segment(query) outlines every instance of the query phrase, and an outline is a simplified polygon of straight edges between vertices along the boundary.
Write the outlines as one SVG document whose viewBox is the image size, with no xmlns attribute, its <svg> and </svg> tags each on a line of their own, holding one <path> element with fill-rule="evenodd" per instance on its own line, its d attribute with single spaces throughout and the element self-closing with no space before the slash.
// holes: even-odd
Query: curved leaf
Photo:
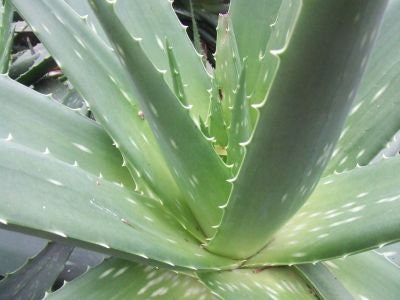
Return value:
<svg viewBox="0 0 400 300">
<path fill-rule="evenodd" d="M 8 140 L 0 140 L 0 188 L 2 192 L 0 204 L 0 225 L 8 229 L 25 232 L 51 239 L 61 240 L 80 246 L 134 260 L 150 259 L 155 263 L 167 266 L 175 266 L 194 269 L 229 267 L 236 265 L 233 261 L 213 255 L 204 250 L 200 246 L 175 220 L 158 201 L 136 194 L 133 190 L 97 177 L 71 164 L 66 163 L 50 155 L 36 151 Z"/>
<path fill-rule="evenodd" d="M 400 39 L 394 38 L 400 30 L 400 23 L 398 19 L 400 12 L 400 0 L 390 0 L 380 31 L 374 31 L 372 35 L 378 35 L 370 58 L 353 106 L 331 160 L 325 171 L 326 176 L 336 171 L 340 172 L 355 168 L 357 164 L 362 165 L 367 165 L 390 140 L 400 128 L 399 112 L 400 102 L 400 54 L 398 50 L 400 46 Z M 360 47 L 367 43 L 369 37 L 365 35 L 362 39 Z M 363 64 L 367 64 L 367 60 L 363 60 Z"/>
<path fill-rule="evenodd" d="M 203 273 L 198 273 L 199 278 L 217 295 L 223 299 L 230 300 L 236 300 L 248 299 L 257 300 L 266 299 L 270 300 L 287 299 L 317 299 L 314 291 L 310 289 L 299 275 L 291 268 L 270 268 L 272 269 L 248 270 L 241 269 L 225 272 Z"/>
<path fill-rule="evenodd" d="M 343 256 L 384 245 L 386 243 L 400 240 L 400 220 L 398 216 L 400 211 L 400 178 L 396 175 L 400 167 L 400 158 L 393 158 L 385 161 L 337 175 L 332 175 L 324 178 L 320 183 L 311 197 L 306 204 L 274 237 L 267 247 L 249 261 L 249 265 L 254 265 L 266 263 L 279 264 L 302 263 Z"/>
<path fill-rule="evenodd" d="M 328 161 L 339 135 L 354 96 L 351 91 L 356 89 L 364 68 L 362 61 L 369 53 L 373 38 L 360 49 L 363 35 L 371 35 L 379 25 L 386 3 L 385 1 L 363 0 L 351 1 L 341 0 L 285 2 L 281 9 L 271 43 L 270 56 L 279 61 L 274 81 L 266 101 L 258 103 L 259 113 L 259 120 L 251 139 L 243 144 L 246 148 L 245 157 L 237 177 L 232 180 L 233 188 L 217 233 L 208 246 L 211 251 L 230 257 L 243 258 L 251 256 L 264 247 L 278 229 L 289 220 L 304 203 L 314 189 Z M 354 20 L 359 13 L 364 17 L 355 25 Z"/>
<path fill-rule="evenodd" d="M 48 295 L 47 299 L 61 300 L 64 299 L 106 300 L 113 299 L 174 299 L 211 300 L 216 298 L 204 286 L 193 278 L 149 266 L 144 266 L 123 260 L 111 259 L 104 262 L 96 268 L 90 270 L 79 278 L 65 285 L 59 290 Z"/>
</svg>

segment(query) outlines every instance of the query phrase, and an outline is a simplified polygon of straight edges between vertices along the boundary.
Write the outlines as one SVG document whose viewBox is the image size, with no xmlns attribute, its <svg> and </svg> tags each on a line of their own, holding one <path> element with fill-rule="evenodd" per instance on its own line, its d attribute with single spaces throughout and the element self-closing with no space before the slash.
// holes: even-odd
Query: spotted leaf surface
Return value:
<svg viewBox="0 0 400 300">
<path fill-rule="evenodd" d="M 251 137 L 252 130 L 251 125 L 250 106 L 246 94 L 245 80 L 246 76 L 246 71 L 247 70 L 243 69 L 241 74 L 240 79 L 236 92 L 234 96 L 234 104 L 232 110 L 232 119 L 229 128 L 228 160 L 228 164 L 233 164 L 233 172 L 235 175 L 238 171 L 243 159 L 245 153 L 245 149 L 242 145 Z"/>
<path fill-rule="evenodd" d="M 239 61 L 247 60 L 248 74 L 246 81 L 248 94 L 252 94 L 254 90 L 261 88 L 256 85 L 257 81 L 264 58 L 267 47 L 268 42 L 272 34 L 272 29 L 271 25 L 276 21 L 282 0 L 232 0 L 229 12 L 232 22 L 232 31 L 234 32 L 239 56 Z M 283 30 L 280 34 L 284 34 Z"/>
<path fill-rule="evenodd" d="M 265 249 L 249 261 L 249 265 L 255 265 L 260 263 L 285 264 L 317 261 L 323 259 L 349 255 L 349 254 L 380 246 L 393 241 L 400 240 L 398 211 L 400 207 L 400 200 L 399 179 L 396 175 L 400 166 L 400 158 L 395 158 L 338 175 L 332 175 L 325 178 L 321 181 L 313 194 L 306 204 L 275 236 Z"/>
<path fill-rule="evenodd" d="M 145 266 L 118 259 L 111 259 L 106 261 L 99 266 L 90 270 L 84 275 L 70 283 L 68 283 L 59 290 L 54 293 L 48 295 L 47 299 L 52 299 L 56 300 L 69 299 L 107 300 L 110 299 L 173 299 L 212 300 L 217 299 L 209 290 L 194 278 L 149 266 Z"/>
<path fill-rule="evenodd" d="M 134 188 L 134 183 L 126 168 L 122 167 L 122 158 L 119 152 L 112 145 L 112 141 L 100 126 L 91 120 L 80 116 L 69 109 L 57 103 L 50 97 L 42 95 L 4 76 L 0 76 L 0 104 L 2 108 L 0 112 L 0 139 L 18 143 L 43 154 L 57 159 L 80 168 L 90 173 L 94 176 L 103 177 L 107 180 Z"/>
<path fill-rule="evenodd" d="M 226 300 L 245 299 L 257 300 L 260 299 L 276 300 L 281 299 L 317 299 L 314 295 L 314 291 L 307 286 L 301 277 L 297 275 L 295 271 L 291 268 L 274 268 L 276 269 L 254 270 L 235 270 L 227 272 L 203 273 L 197 273 L 200 278 L 213 292 L 221 298 Z"/>
<path fill-rule="evenodd" d="M 137 105 L 138 92 L 131 83 L 126 68 L 119 62 L 117 57 L 110 47 L 105 44 L 101 37 L 97 36 L 90 25 L 73 10 L 68 4 L 61 0 L 39 0 L 34 3 L 29 1 L 13 0 L 14 5 L 32 27 L 34 32 L 40 39 L 59 64 L 73 85 L 89 104 L 96 117 L 97 121 L 103 126 L 121 152 L 127 166 L 138 185 L 138 190 L 152 197 L 161 198 L 166 207 L 173 212 L 180 223 L 200 239 L 203 235 L 197 228 L 193 216 L 185 204 L 172 176 L 165 163 L 155 138 L 148 125 L 147 118 Z M 59 38 L 54 40 L 54 34 Z M 60 44 L 59 39 L 64 41 Z"/>
<path fill-rule="evenodd" d="M 118 0 L 115 6 L 115 11 L 125 28 L 129 28 L 129 32 L 135 37 L 141 39 L 141 46 L 149 59 L 159 70 L 169 70 L 169 66 L 168 57 L 165 45 L 166 38 L 173 47 L 174 55 L 179 58 L 177 61 L 188 102 L 192 106 L 191 113 L 196 121 L 200 115 L 204 120 L 208 114 L 209 100 L 209 96 L 207 91 L 211 86 L 211 78 L 205 69 L 201 57 L 196 53 L 183 25 L 179 21 L 173 9 L 171 1 L 159 0 L 153 1 L 131 0 Z M 173 91 L 172 72 L 167 71 L 164 78 Z"/>
<path fill-rule="evenodd" d="M 399 298 L 400 288 L 399 284 L 400 280 L 400 273 L 399 266 L 394 265 L 383 256 L 371 251 L 371 252 L 354 255 L 347 258 L 330 261 L 323 263 L 343 284 L 350 292 L 354 299 L 358 300 L 377 299 L 382 299 L 395 300 Z"/>
<path fill-rule="evenodd" d="M 400 0 L 391 0 L 386 11 L 381 29 L 372 31 L 368 34 L 364 34 L 359 42 L 360 49 L 366 46 L 369 40 L 374 39 L 374 36 L 378 35 L 375 46 L 371 54 L 371 57 L 367 65 L 367 58 L 363 58 L 362 62 L 367 68 L 358 91 L 354 90 L 357 95 L 331 160 L 325 172 L 326 176 L 336 171 L 340 172 L 355 168 L 357 164 L 366 165 L 379 153 L 400 129 L 399 111 L 400 103 L 400 54 L 398 50 L 400 46 L 400 39 L 393 38 L 400 29 L 400 23 L 398 19 L 400 12 Z M 353 22 L 358 22 L 364 17 L 361 13 Z M 389 152 L 381 153 L 387 156 L 393 155 Z"/>
<path fill-rule="evenodd" d="M 217 85 L 220 90 L 220 96 L 222 96 L 221 103 L 223 110 L 223 114 L 226 121 L 229 125 L 231 118 L 231 113 L 230 108 L 233 106 L 235 97 L 235 91 L 239 82 L 239 78 L 242 68 L 242 61 L 239 55 L 236 43 L 236 39 L 229 15 L 220 15 L 217 30 L 217 43 L 215 57 L 216 63 L 215 76 Z"/>
<path fill-rule="evenodd" d="M 4 191 L 0 205 L 0 225 L 10 229 L 30 233 L 50 239 L 60 240 L 107 253 L 135 260 L 144 259 L 155 260 L 166 266 L 179 266 L 193 269 L 216 268 L 232 265 L 232 261 L 212 255 L 201 248 L 197 241 L 180 226 L 158 201 L 142 196 L 131 189 L 98 177 L 80 168 L 51 156 L 8 140 L 0 140 L 0 189 Z M 23 209 L 28 202 L 30 209 Z"/>
<path fill-rule="evenodd" d="M 0 297 L 5 300 L 18 299 L 28 299 L 37 300 L 42 299 L 47 291 L 50 290 L 53 284 L 61 272 L 73 249 L 73 246 L 68 246 L 56 243 L 50 243 L 36 256 L 28 260 L 26 264 L 13 273 L 6 276 L 0 283 Z"/>
<path fill-rule="evenodd" d="M 267 101 L 258 104 L 259 119 L 251 139 L 246 144 L 246 154 L 237 178 L 232 179 L 233 189 L 218 231 L 209 244 L 209 249 L 221 254 L 244 258 L 254 254 L 268 243 L 274 234 L 305 202 L 315 187 L 328 161 L 341 130 L 352 101 L 351 91 L 358 83 L 363 70 L 362 55 L 368 55 L 371 42 L 359 52 L 358 42 L 364 33 L 370 33 L 378 27 L 385 7 L 386 2 L 366 1 L 354 1 L 344 12 L 343 7 L 348 1 L 323 1 L 285 2 L 281 9 L 270 45 L 275 47 L 269 51 L 280 62 Z M 365 17 L 354 27 L 354 17 L 361 12 Z M 286 32 L 283 40 L 280 32 Z"/>
<path fill-rule="evenodd" d="M 219 222 L 223 211 L 217 207 L 223 204 L 228 196 L 230 185 L 226 181 L 229 177 L 228 169 L 216 153 L 211 144 L 202 134 L 190 117 L 186 109 L 172 92 L 163 80 L 163 74 L 151 62 L 144 51 L 140 39 L 134 38 L 119 21 L 114 13 L 114 5 L 103 0 L 91 2 L 104 28 L 124 62 L 128 66 L 133 84 L 140 93 L 139 101 L 161 148 L 163 154 L 187 202 L 206 236 L 211 236 L 215 230 L 214 226 Z"/>
</svg>

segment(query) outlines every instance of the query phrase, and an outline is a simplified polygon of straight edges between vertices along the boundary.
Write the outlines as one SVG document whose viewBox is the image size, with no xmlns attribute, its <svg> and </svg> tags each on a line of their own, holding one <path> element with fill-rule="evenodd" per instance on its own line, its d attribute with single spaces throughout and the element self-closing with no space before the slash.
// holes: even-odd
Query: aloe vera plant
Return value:
<svg viewBox="0 0 400 300">
<path fill-rule="evenodd" d="M 227 14 L 219 16 L 214 70 L 207 69 L 167 0 L 91 0 L 87 2 L 68 0 L 11 0 L 14 7 L 27 22 L 95 115 L 94 121 L 15 81 L 4 74 L 0 76 L 0 189 L 0 225 L 4 229 L 26 233 L 53 241 L 35 258 L 0 282 L 0 295 L 7 297 L 41 297 L 54 280 L 54 276 L 44 276 L 44 272 L 57 273 L 71 251 L 71 244 L 113 256 L 55 292 L 45 293 L 51 299 L 382 299 L 396 299 L 400 296 L 398 255 L 400 236 L 400 188 L 397 132 L 400 128 L 399 112 L 400 40 L 395 37 L 400 29 L 400 0 L 232 0 Z"/>
</svg>

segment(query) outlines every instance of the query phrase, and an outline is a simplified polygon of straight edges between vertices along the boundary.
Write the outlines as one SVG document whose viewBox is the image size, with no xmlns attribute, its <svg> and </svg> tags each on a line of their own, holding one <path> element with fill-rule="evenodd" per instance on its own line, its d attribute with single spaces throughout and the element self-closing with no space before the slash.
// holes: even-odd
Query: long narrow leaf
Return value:
<svg viewBox="0 0 400 300">
<path fill-rule="evenodd" d="M 373 32 L 378 28 L 386 3 L 385 1 L 369 1 L 359 0 L 350 2 L 343 0 L 294 2 L 288 1 L 282 6 L 271 45 L 270 55 L 275 56 L 279 64 L 272 88 L 269 92 L 267 101 L 258 104 L 260 114 L 258 124 L 252 137 L 246 144 L 246 154 L 237 178 L 232 179 L 234 186 L 224 215 L 217 233 L 208 248 L 219 253 L 236 257 L 248 257 L 263 248 L 273 235 L 305 202 L 316 186 L 334 148 L 354 96 L 352 90 L 356 88 L 364 68 L 361 61 L 367 58 L 373 41 Z M 372 36 L 360 50 L 363 35 Z M 359 13 L 364 17 L 357 24 L 353 21 Z"/>
<path fill-rule="evenodd" d="M 311 197 L 306 204 L 274 237 L 264 250 L 250 260 L 249 264 L 270 263 L 290 263 L 311 262 L 336 257 L 343 256 L 384 245 L 386 243 L 400 240 L 400 221 L 398 214 L 400 207 L 400 181 L 397 175 L 400 164 L 400 158 L 394 158 L 379 163 L 357 169 L 338 175 L 331 175 L 322 180 Z"/>
<path fill-rule="evenodd" d="M 211 144 L 202 134 L 190 117 L 187 111 L 163 80 L 163 75 L 149 60 L 141 44 L 141 37 L 133 37 L 121 23 L 114 12 L 114 5 L 104 0 L 91 1 L 99 19 L 121 57 L 128 67 L 134 85 L 140 93 L 138 99 L 162 150 L 164 156 L 177 182 L 185 196 L 188 203 L 206 235 L 211 236 L 215 230 L 214 226 L 219 223 L 222 213 L 218 206 L 222 205 L 228 196 L 230 186 L 226 181 L 229 176 L 228 169 L 216 153 Z"/>
<path fill-rule="evenodd" d="M 6 300 L 23 300 L 27 299 L 32 300 L 41 300 L 49 289 L 50 290 L 53 284 L 64 267 L 65 263 L 73 250 L 73 246 L 68 246 L 56 243 L 50 243 L 35 257 L 31 259 L 22 267 L 17 271 L 9 275 L 0 282 L 0 298 Z"/>
</svg>

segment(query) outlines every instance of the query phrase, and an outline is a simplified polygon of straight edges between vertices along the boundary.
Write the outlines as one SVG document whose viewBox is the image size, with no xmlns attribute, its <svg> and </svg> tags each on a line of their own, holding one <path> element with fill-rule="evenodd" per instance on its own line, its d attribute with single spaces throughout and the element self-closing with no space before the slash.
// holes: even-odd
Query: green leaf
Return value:
<svg viewBox="0 0 400 300">
<path fill-rule="evenodd" d="M 105 0 L 91 2 L 99 19 L 121 57 L 128 67 L 134 85 L 140 93 L 139 101 L 161 148 L 163 154 L 185 198 L 206 236 L 210 236 L 216 231 L 214 227 L 219 221 L 223 212 L 218 207 L 223 204 L 228 196 L 230 186 L 226 180 L 229 176 L 228 169 L 213 149 L 212 145 L 203 135 L 189 116 L 186 108 L 182 106 L 178 99 L 163 80 L 162 73 L 151 62 L 147 57 L 139 38 L 132 38 L 132 36 L 114 14 L 113 5 Z"/>
<path fill-rule="evenodd" d="M 105 33 L 95 15 L 91 9 L 89 4 L 88 1 L 76 0 L 64 0 L 73 10 L 85 20 L 85 22 L 92 32 L 98 36 L 105 43 L 109 46 L 110 46 L 109 40 L 108 39 Z"/>
<path fill-rule="evenodd" d="M 396 265 L 400 268 L 400 243 L 396 243 L 394 244 L 388 245 L 384 247 L 377 249 L 376 250 L 377 253 L 383 256 L 389 261 Z"/>
<path fill-rule="evenodd" d="M 350 292 L 354 299 L 364 300 L 367 299 L 380 299 L 397 300 L 400 292 L 399 281 L 400 283 L 400 271 L 399 267 L 391 263 L 383 257 L 372 251 L 370 252 L 351 256 L 345 259 L 340 259 L 323 263 L 343 284 Z"/>
<path fill-rule="evenodd" d="M 217 88 L 215 86 L 211 89 L 210 94 L 211 103 L 210 108 L 210 112 L 208 117 L 209 129 L 210 136 L 215 139 L 215 143 L 220 146 L 225 147 L 228 142 L 227 129 L 224 121 L 222 107 L 222 101 L 220 100 Z"/>
<path fill-rule="evenodd" d="M 242 68 L 242 62 L 240 58 L 236 43 L 236 38 L 234 34 L 231 22 L 229 15 L 220 15 L 217 30 L 217 49 L 215 54 L 216 64 L 215 74 L 216 82 L 219 88 L 222 97 L 221 102 L 225 120 L 229 125 L 231 118 L 231 113 L 230 109 L 233 105 L 235 100 L 235 91 L 239 82 L 239 78 Z"/>
<path fill-rule="evenodd" d="M 94 175 L 125 185 L 134 187 L 134 183 L 126 169 L 122 167 L 122 158 L 118 150 L 112 146 L 112 142 L 105 132 L 93 121 L 80 116 L 69 109 L 57 103 L 50 97 L 42 95 L 4 76 L 0 76 L 0 119 L 0 138 L 26 146 L 31 149 L 56 158 L 89 172 Z"/>
<path fill-rule="evenodd" d="M 168 70 L 168 60 L 164 43 L 166 39 L 173 45 L 175 54 L 179 59 L 177 63 L 179 68 L 189 103 L 192 107 L 191 112 L 196 121 L 200 115 L 204 120 L 208 114 L 209 100 L 209 96 L 207 90 L 211 88 L 211 79 L 204 67 L 201 57 L 195 52 L 192 44 L 185 31 L 185 27 L 181 25 L 173 9 L 170 1 L 161 0 L 153 1 L 131 0 L 119 0 L 115 5 L 115 11 L 125 28 L 129 28 L 129 31 L 134 37 L 143 38 L 141 45 L 148 58 L 159 70 Z M 172 90 L 172 74 L 168 72 L 163 76 Z"/>
<path fill-rule="evenodd" d="M 311 197 L 301 210 L 277 233 L 267 247 L 249 261 L 249 265 L 257 265 L 265 263 L 272 264 L 286 264 L 310 262 L 347 255 L 365 250 L 382 246 L 387 243 L 400 240 L 400 234 L 398 229 L 400 225 L 400 220 L 398 216 L 400 209 L 400 179 L 396 175 L 400 167 L 400 158 L 393 158 L 385 161 L 340 174 L 326 177 L 322 180 Z"/>
<path fill-rule="evenodd" d="M 321 263 L 315 265 L 311 264 L 297 265 L 295 268 L 304 279 L 317 291 L 319 298 L 324 299 L 334 299 L 349 300 L 353 300 L 353 298 L 340 281 L 334 276 L 330 270 Z"/>
<path fill-rule="evenodd" d="M 216 298 L 205 287 L 194 278 L 149 266 L 145 266 L 117 259 L 111 259 L 106 261 L 99 266 L 90 270 L 84 275 L 70 283 L 65 284 L 61 289 L 53 293 L 49 294 L 48 299 L 60 300 L 65 299 L 105 300 L 112 299 L 176 299 L 211 300 Z"/>
<path fill-rule="evenodd" d="M 23 84 L 28 86 L 34 83 L 56 66 L 56 64 L 42 44 L 39 43 L 32 48 L 24 52 L 11 64 L 9 72 L 9 76 L 14 79 Z"/>
<path fill-rule="evenodd" d="M 254 270 L 239 269 L 226 272 L 202 273 L 198 273 L 199 278 L 217 295 L 223 299 L 235 300 L 250 299 L 254 300 L 263 299 L 275 300 L 282 299 L 318 299 L 313 295 L 314 291 L 310 290 L 301 277 L 291 268 L 285 268 L 277 268 Z"/>
<path fill-rule="evenodd" d="M 229 15 L 231 16 L 233 31 L 235 35 L 239 56 L 239 60 L 247 59 L 248 75 L 246 81 L 247 90 L 249 95 L 259 88 L 256 84 L 260 71 L 263 58 L 266 50 L 268 41 L 272 35 L 272 25 L 276 20 L 282 0 L 232 0 L 229 11 Z"/>
<path fill-rule="evenodd" d="M 12 0 L 15 7 L 31 26 L 36 34 L 59 64 L 73 85 L 87 102 L 88 101 L 97 121 L 101 123 L 120 151 L 131 174 L 138 186 L 139 191 L 151 197 L 161 198 L 166 207 L 172 211 L 181 224 L 199 239 L 204 239 L 203 235 L 198 229 L 193 216 L 183 199 L 161 154 L 155 138 L 151 131 L 146 120 L 137 104 L 138 91 L 134 89 L 125 67 L 120 64 L 115 54 L 92 29 L 71 7 L 61 0 L 40 0 L 33 2 L 21 0 Z"/>
<path fill-rule="evenodd" d="M 188 106 L 187 99 L 187 98 L 182 80 L 180 70 L 175 57 L 173 48 L 167 40 L 166 43 L 167 55 L 168 53 L 169 69 L 172 77 L 173 85 L 173 89 L 175 94 L 180 101 L 184 106 Z"/>
<path fill-rule="evenodd" d="M 10 273 L 14 271 L 24 264 L 28 258 L 33 256 L 39 253 L 46 245 L 46 241 L 42 239 L 35 237 L 15 232 L 11 232 L 7 230 L 0 229 L 0 275 L 4 276 L 6 273 Z"/>
<path fill-rule="evenodd" d="M 5 0 L 0 3 L 0 74 L 6 73 L 8 71 L 10 62 L 10 54 L 13 38 L 14 29 L 12 23 L 14 11 L 10 0 Z"/>
<path fill-rule="evenodd" d="M 282 6 L 273 38 L 270 42 L 272 47 L 269 53 L 280 62 L 267 100 L 256 105 L 259 110 L 259 121 L 251 139 L 243 144 L 246 148 L 246 154 L 238 176 L 232 179 L 233 189 L 218 231 L 207 248 L 212 251 L 226 256 L 243 258 L 251 256 L 264 247 L 278 229 L 296 213 L 314 189 L 337 141 L 352 100 L 351 90 L 356 87 L 363 70 L 362 59 L 367 56 L 373 39 L 360 51 L 359 44 L 363 34 L 369 34 L 376 30 L 387 3 L 372 1 L 355 1 L 350 4 L 344 0 L 330 0 L 328 1 L 307 1 L 303 3 L 288 1 Z M 357 14 L 363 14 L 364 18 L 354 25 L 354 19 Z"/>
<path fill-rule="evenodd" d="M 237 87 L 236 92 L 234 96 L 234 105 L 232 111 L 232 118 L 229 130 L 228 160 L 228 164 L 233 164 L 233 174 L 237 174 L 245 153 L 245 148 L 241 145 L 250 139 L 252 131 L 251 124 L 250 107 L 248 99 L 246 95 L 246 88 L 245 84 L 246 72 L 244 68 L 241 74 L 240 81 Z"/>
<path fill-rule="evenodd" d="M 193 43 L 196 50 L 199 54 L 204 55 L 204 50 L 203 50 L 200 38 L 199 29 L 197 23 L 193 6 L 193 1 L 191 0 L 189 0 L 189 6 L 191 18 L 192 26 Z"/>
<path fill-rule="evenodd" d="M 0 204 L 0 224 L 7 229 L 25 232 L 50 239 L 60 240 L 108 254 L 116 255 L 133 260 L 150 259 L 159 264 L 167 266 L 175 266 L 194 269 L 230 267 L 236 264 L 232 261 L 209 253 L 201 248 L 199 244 L 188 232 L 183 229 L 158 201 L 142 196 L 131 189 L 98 177 L 78 167 L 60 160 L 53 156 L 28 148 L 13 141 L 0 140 L 0 188 L 3 192 Z M 25 209 L 27 204 L 29 202 L 29 209 Z"/>
<path fill-rule="evenodd" d="M 400 104 L 399 100 L 400 92 L 400 54 L 398 50 L 400 46 L 400 39 L 393 38 L 400 30 L 400 23 L 398 19 L 400 12 L 400 0 L 391 0 L 386 11 L 381 29 L 373 31 L 370 36 L 364 34 L 360 43 L 360 48 L 376 35 L 378 35 L 370 58 L 353 106 L 331 160 L 325 172 L 326 176 L 336 171 L 340 172 L 355 168 L 357 164 L 366 165 L 382 150 L 400 128 L 399 111 Z M 363 59 L 362 63 L 366 64 L 367 60 Z"/>
<path fill-rule="evenodd" d="M 43 299 L 44 295 L 51 287 L 64 267 L 65 263 L 73 250 L 73 246 L 68 246 L 56 243 L 49 243 L 37 256 L 31 259 L 22 267 L 17 271 L 9 275 L 0 282 L 0 298 L 6 300 L 23 300 L 27 299 L 34 300 L 38 300 Z"/>
</svg>

